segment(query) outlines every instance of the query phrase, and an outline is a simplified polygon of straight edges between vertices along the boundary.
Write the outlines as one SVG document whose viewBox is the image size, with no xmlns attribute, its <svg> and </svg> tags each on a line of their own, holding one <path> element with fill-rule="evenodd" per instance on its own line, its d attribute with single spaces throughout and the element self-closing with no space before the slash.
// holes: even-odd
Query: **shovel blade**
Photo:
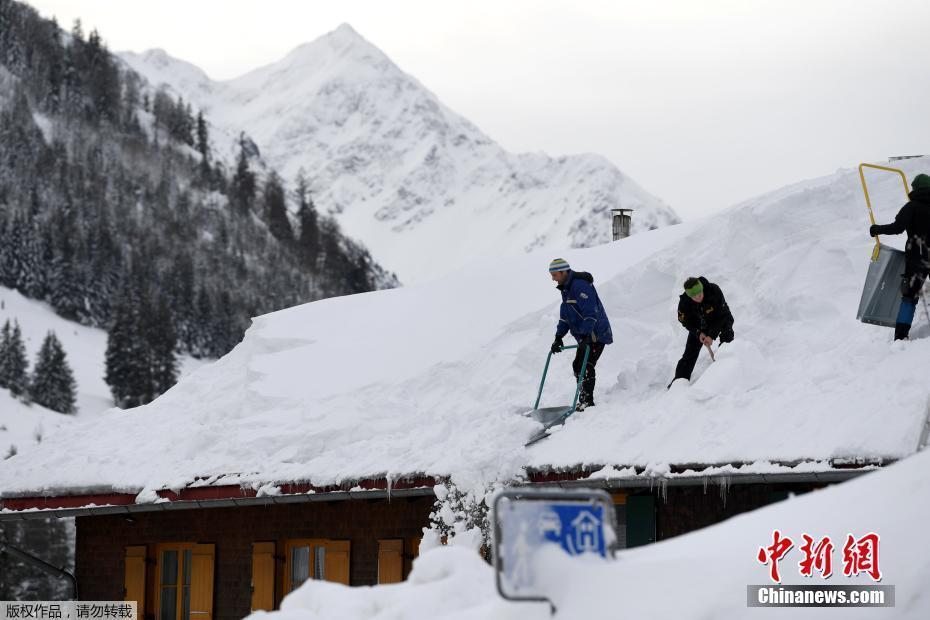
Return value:
<svg viewBox="0 0 930 620">
<path fill-rule="evenodd" d="M 569 406 L 557 406 L 555 407 L 547 407 L 535 409 L 524 414 L 527 417 L 529 417 L 541 423 L 546 429 L 562 420 L 565 415 L 573 409 Z"/>
</svg>

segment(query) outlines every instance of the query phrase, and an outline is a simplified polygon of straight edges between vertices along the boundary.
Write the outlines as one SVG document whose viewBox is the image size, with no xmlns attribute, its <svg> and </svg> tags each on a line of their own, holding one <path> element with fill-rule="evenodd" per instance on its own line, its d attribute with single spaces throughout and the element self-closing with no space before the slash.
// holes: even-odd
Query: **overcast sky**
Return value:
<svg viewBox="0 0 930 620">
<path fill-rule="evenodd" d="M 284 57 L 290 50 L 347 22 L 448 104 L 509 150 L 567 154 L 592 151 L 606 156 L 648 190 L 664 199 L 688 220 L 782 185 L 868 160 L 930 152 L 930 7 L 926 0 L 870 1 L 620 1 L 470 0 L 466 2 L 428 0 L 34 0 L 29 3 L 67 28 L 79 16 L 87 31 L 96 26 L 112 50 L 144 51 L 155 46 L 201 67 L 214 79 L 228 79 Z"/>
</svg>

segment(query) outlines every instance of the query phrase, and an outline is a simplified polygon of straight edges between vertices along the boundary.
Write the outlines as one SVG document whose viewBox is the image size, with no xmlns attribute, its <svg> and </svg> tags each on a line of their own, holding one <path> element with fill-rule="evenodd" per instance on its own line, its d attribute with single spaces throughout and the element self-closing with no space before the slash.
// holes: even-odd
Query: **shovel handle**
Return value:
<svg viewBox="0 0 930 620">
<path fill-rule="evenodd" d="M 547 357 L 536 400 L 534 405 L 534 409 L 538 408 L 544 386 L 549 365 L 552 355 L 552 351 L 550 350 Z M 580 345 L 563 345 L 562 350 L 576 349 Z M 576 391 L 576 399 L 577 397 L 577 389 Z M 586 363 L 587 358 L 586 356 L 585 361 Z"/>
</svg>

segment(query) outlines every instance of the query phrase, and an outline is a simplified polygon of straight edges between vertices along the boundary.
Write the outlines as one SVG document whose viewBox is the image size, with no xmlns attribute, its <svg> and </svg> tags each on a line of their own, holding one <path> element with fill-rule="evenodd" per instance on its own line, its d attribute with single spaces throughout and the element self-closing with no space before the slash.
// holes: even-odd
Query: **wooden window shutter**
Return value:
<svg viewBox="0 0 930 620">
<path fill-rule="evenodd" d="M 137 613 L 140 618 L 145 612 L 146 570 L 146 546 L 126 546 L 125 565 L 124 601 L 137 601 Z"/>
<path fill-rule="evenodd" d="M 379 540 L 378 563 L 378 584 L 384 584 L 397 583 L 403 581 L 404 557 L 403 558 L 404 543 L 403 539 L 390 539 L 388 540 Z"/>
<path fill-rule="evenodd" d="M 274 610 L 275 558 L 275 542 L 261 542 L 252 544 L 251 611 L 261 610 L 270 611 Z"/>
<path fill-rule="evenodd" d="M 192 546 L 190 600 L 190 620 L 213 620 L 214 576 L 214 561 L 215 553 L 213 544 L 196 544 Z"/>
<path fill-rule="evenodd" d="M 349 585 L 350 581 L 349 573 L 350 563 L 350 541 L 344 541 L 330 540 L 323 543 L 325 549 L 324 570 L 323 575 L 325 580 Z"/>
</svg>

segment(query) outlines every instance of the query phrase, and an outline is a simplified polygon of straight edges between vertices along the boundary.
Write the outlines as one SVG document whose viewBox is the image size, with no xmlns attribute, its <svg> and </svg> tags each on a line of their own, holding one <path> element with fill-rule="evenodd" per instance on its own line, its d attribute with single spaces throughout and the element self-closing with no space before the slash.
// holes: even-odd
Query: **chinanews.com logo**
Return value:
<svg viewBox="0 0 930 620">
<path fill-rule="evenodd" d="M 846 578 L 868 576 L 875 584 L 842 584 L 832 583 L 828 585 L 782 585 L 783 560 L 787 561 L 795 547 L 795 541 L 777 529 L 773 531 L 771 544 L 759 548 L 756 557 L 757 561 L 768 568 L 768 575 L 772 585 L 747 585 L 747 606 L 756 607 L 894 607 L 894 585 L 875 585 L 883 579 L 880 564 L 880 536 L 873 531 L 857 537 L 850 532 L 842 543 L 841 561 L 843 566 L 836 566 Z M 809 578 L 816 576 L 825 581 L 834 576 L 834 553 L 840 551 L 829 535 L 816 538 L 804 532 L 799 540 L 804 542 L 796 549 L 801 558 L 796 565 L 801 576 Z"/>
</svg>

